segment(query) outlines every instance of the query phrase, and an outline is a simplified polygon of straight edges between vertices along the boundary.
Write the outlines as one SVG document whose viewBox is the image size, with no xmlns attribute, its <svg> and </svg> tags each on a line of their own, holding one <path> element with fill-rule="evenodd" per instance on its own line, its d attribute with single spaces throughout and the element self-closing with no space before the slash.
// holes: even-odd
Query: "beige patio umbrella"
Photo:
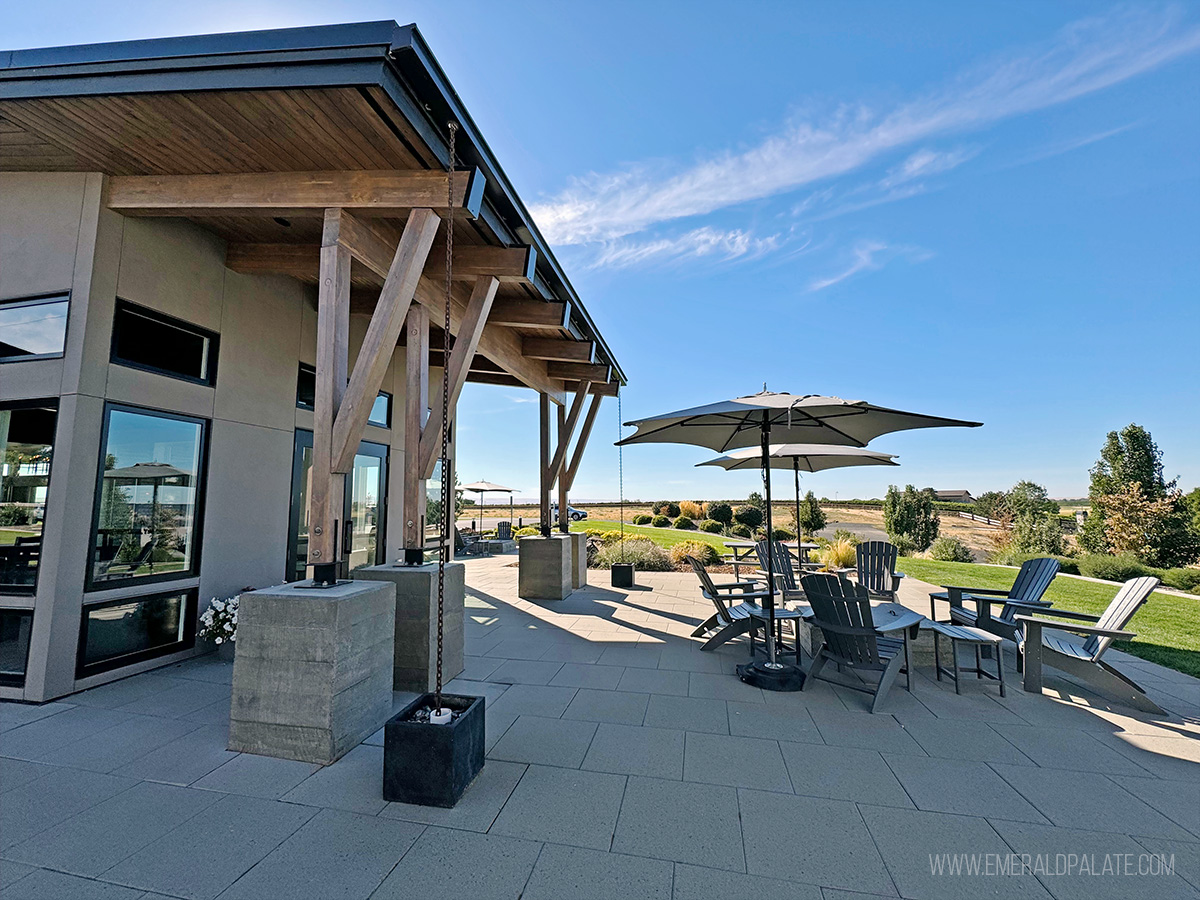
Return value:
<svg viewBox="0 0 1200 900">
<path fill-rule="evenodd" d="M 616 443 L 620 445 L 654 442 L 694 444 L 722 452 L 757 445 L 764 482 L 767 535 L 772 532 L 772 501 L 769 475 L 771 436 L 786 443 L 825 444 L 860 447 L 884 433 L 917 428 L 951 426 L 978 427 L 981 423 L 920 414 L 835 397 L 772 392 L 765 390 L 756 394 L 623 423 L 637 428 L 634 434 Z M 774 637 L 775 621 L 775 584 L 772 554 L 768 554 L 767 591 L 767 663 L 753 661 L 737 668 L 742 681 L 771 690 L 800 690 L 804 677 L 797 667 L 777 662 Z"/>
<path fill-rule="evenodd" d="M 894 455 L 848 446 L 812 444 L 783 444 L 770 446 L 769 464 L 772 469 L 793 469 L 795 477 L 795 498 L 797 527 L 800 519 L 800 472 L 812 473 L 834 468 L 858 466 L 898 466 Z M 695 464 L 699 466 L 717 466 L 729 470 L 762 468 L 760 448 L 749 447 L 734 451 L 729 454 Z"/>
<path fill-rule="evenodd" d="M 499 493 L 508 493 L 510 497 L 510 525 L 512 520 L 513 508 L 513 495 L 516 489 L 511 488 L 485 481 L 482 481 L 462 486 L 460 490 L 473 492 L 479 494 L 480 520 L 480 532 L 483 528 L 484 494 L 488 492 Z"/>
</svg>

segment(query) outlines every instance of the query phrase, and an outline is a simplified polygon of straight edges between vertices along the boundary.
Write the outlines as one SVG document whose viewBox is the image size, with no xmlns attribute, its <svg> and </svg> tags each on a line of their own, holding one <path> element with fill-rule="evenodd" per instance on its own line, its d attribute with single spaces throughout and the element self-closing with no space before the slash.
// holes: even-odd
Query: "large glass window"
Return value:
<svg viewBox="0 0 1200 900">
<path fill-rule="evenodd" d="M 60 356 L 64 350 L 69 296 L 61 294 L 50 296 L 18 300 L 0 301 L 0 362 Z"/>
<path fill-rule="evenodd" d="M 90 605 L 84 608 L 77 667 L 78 678 L 193 647 L 195 639 L 195 608 L 196 590 Z"/>
<path fill-rule="evenodd" d="M 305 409 L 315 409 L 315 400 L 316 373 L 314 367 L 300 363 L 297 380 L 297 407 Z M 391 420 L 392 394 L 380 391 L 375 400 L 368 418 L 368 423 L 385 428 L 390 428 Z"/>
<path fill-rule="evenodd" d="M 198 571 L 198 549 L 205 452 L 205 423 L 201 420 L 110 405 L 107 409 L 96 510 L 93 525 L 93 548 L 90 572 L 91 587 L 131 578 L 162 579 L 192 575 Z"/>
<path fill-rule="evenodd" d="M 24 686 L 32 621 L 32 611 L 26 610 L 0 609 L 0 685 L 13 686 Z"/>
<path fill-rule="evenodd" d="M 118 300 L 114 321 L 111 353 L 113 362 L 209 385 L 215 382 L 218 338 L 216 334 L 186 322 Z"/>
<path fill-rule="evenodd" d="M 25 405 L 0 409 L 0 593 L 32 593 L 35 589 L 41 553 L 44 518 L 56 421 L 56 410 L 53 405 Z"/>
</svg>

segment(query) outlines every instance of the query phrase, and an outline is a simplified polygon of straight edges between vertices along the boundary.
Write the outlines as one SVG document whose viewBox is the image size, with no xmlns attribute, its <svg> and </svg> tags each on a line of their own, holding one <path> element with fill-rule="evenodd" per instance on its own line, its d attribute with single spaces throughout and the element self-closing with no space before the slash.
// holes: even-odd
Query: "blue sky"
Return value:
<svg viewBox="0 0 1200 900">
<path fill-rule="evenodd" d="M 124 3 L 119 17 L 107 5 L 48 1 L 5 9 L 2 43 L 17 47 L 383 18 L 417 22 L 631 378 L 621 402 L 626 420 L 770 388 L 838 396 L 987 423 L 980 429 L 912 432 L 879 438 L 871 448 L 899 454 L 901 469 L 851 469 L 810 476 L 808 486 L 827 496 L 879 496 L 890 481 L 983 491 L 1029 477 L 1059 496 L 1082 496 L 1106 432 L 1136 421 L 1150 429 L 1164 452 L 1165 471 L 1187 489 L 1200 483 L 1200 216 L 1200 6 L 1058 2 L 626 3 Z M 537 405 L 531 392 L 469 385 L 460 406 L 460 477 L 507 483 L 531 495 L 536 487 Z M 737 497 L 756 487 L 756 474 L 692 468 L 707 454 L 702 448 L 655 446 L 625 448 L 627 497 Z M 617 496 L 617 404 L 607 400 L 572 495 L 581 499 Z"/>
</svg>

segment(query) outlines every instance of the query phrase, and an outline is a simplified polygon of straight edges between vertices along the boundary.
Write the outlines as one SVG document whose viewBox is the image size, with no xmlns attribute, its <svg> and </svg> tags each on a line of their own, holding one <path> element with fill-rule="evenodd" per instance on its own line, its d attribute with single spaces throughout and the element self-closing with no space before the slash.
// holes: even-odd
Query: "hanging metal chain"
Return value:
<svg viewBox="0 0 1200 900">
<path fill-rule="evenodd" d="M 452 266 L 454 233 L 453 222 L 453 174 L 455 170 L 457 123 L 451 120 L 448 124 L 449 140 L 449 156 L 447 168 L 446 250 L 445 265 L 445 304 L 443 340 L 442 381 L 441 465 L 442 543 L 439 556 L 437 595 L 437 628 L 435 709 L 442 710 L 444 630 L 444 605 L 445 571 L 450 552 L 454 523 L 451 513 L 451 496 L 449 450 L 449 424 L 451 413 L 449 393 L 449 363 L 451 352 Z"/>
<path fill-rule="evenodd" d="M 621 537 L 621 562 L 625 563 L 625 540 L 624 536 L 625 524 L 625 504 L 623 488 L 623 447 L 619 443 L 623 436 L 621 429 L 623 416 L 621 410 L 621 398 L 618 390 L 617 398 L 618 404 L 618 448 L 619 482 L 620 525 Z"/>
</svg>

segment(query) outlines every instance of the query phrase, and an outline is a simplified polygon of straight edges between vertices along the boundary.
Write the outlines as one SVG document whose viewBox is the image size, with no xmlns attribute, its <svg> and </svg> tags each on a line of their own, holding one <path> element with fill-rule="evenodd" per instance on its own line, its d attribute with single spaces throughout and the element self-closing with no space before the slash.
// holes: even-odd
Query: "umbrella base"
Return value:
<svg viewBox="0 0 1200 900">
<path fill-rule="evenodd" d="M 762 689 L 780 692 L 792 692 L 801 690 L 805 680 L 805 673 L 797 666 L 779 663 L 772 664 L 765 661 L 755 661 L 737 666 L 737 675 L 743 682 Z"/>
</svg>

